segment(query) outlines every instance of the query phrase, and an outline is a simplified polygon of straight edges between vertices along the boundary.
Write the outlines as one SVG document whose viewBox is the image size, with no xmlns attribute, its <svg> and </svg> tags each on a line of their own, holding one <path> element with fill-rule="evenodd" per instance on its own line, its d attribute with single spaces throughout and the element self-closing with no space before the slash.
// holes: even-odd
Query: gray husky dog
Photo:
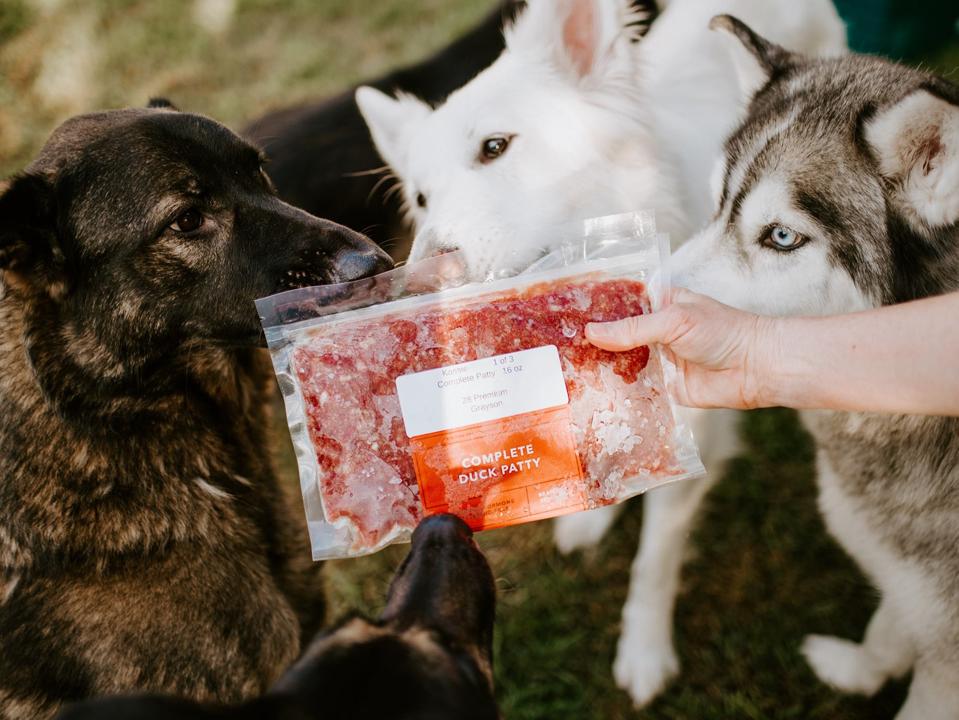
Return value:
<svg viewBox="0 0 959 720">
<path fill-rule="evenodd" d="M 749 106 L 748 117 L 729 139 L 715 176 L 716 213 L 712 223 L 675 256 L 677 282 L 743 309 L 783 315 L 842 313 L 959 290 L 959 88 L 933 75 L 863 55 L 809 60 L 764 40 L 735 18 L 720 15 L 712 24 L 730 35 Z M 820 505 L 830 531 L 877 586 L 882 598 L 861 643 L 823 636 L 809 636 L 801 649 L 819 678 L 842 691 L 872 694 L 889 678 L 913 672 L 908 698 L 898 720 L 959 719 L 959 419 L 817 411 L 802 414 L 817 443 Z"/>
</svg>

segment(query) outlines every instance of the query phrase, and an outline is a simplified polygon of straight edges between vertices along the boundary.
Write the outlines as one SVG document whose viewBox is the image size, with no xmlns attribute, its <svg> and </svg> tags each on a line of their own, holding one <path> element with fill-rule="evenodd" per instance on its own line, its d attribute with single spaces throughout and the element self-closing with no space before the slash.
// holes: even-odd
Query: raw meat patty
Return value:
<svg viewBox="0 0 959 720">
<path fill-rule="evenodd" d="M 370 320 L 327 324 L 308 332 L 292 352 L 292 367 L 300 382 L 311 437 L 318 461 L 320 492 L 328 522 L 353 526 L 356 551 L 384 544 L 398 533 L 413 529 L 424 513 L 394 380 L 401 375 L 540 346 L 557 346 L 570 400 L 569 411 L 590 507 L 605 505 L 632 494 L 623 484 L 680 472 L 670 447 L 674 422 L 659 365 L 645 347 L 622 353 L 605 352 L 585 341 L 584 328 L 587 322 L 614 320 L 647 312 L 649 307 L 644 285 L 636 280 L 594 279 L 540 283 L 521 290 L 475 297 Z M 464 490 L 449 487 L 450 511 L 468 514 L 469 501 L 483 489 L 472 484 Z"/>
</svg>

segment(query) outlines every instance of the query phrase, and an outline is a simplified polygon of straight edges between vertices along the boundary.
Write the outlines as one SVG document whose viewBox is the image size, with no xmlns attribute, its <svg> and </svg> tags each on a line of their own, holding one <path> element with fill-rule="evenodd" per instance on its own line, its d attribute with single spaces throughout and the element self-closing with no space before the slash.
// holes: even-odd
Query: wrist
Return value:
<svg viewBox="0 0 959 720">
<path fill-rule="evenodd" d="M 800 409 L 818 406 L 815 394 L 818 387 L 815 376 L 811 371 L 811 360 L 808 354 L 810 350 L 808 324 L 816 320 L 811 318 L 765 317 L 767 338 L 765 342 L 764 365 L 761 369 L 762 377 L 760 396 L 764 406 L 779 406 Z"/>
<path fill-rule="evenodd" d="M 751 400 L 752 407 L 770 407 L 788 404 L 789 399 L 795 391 L 792 386 L 795 382 L 794 375 L 787 366 L 791 359 L 785 349 L 789 346 L 786 319 L 781 317 L 757 316 L 755 322 L 752 371 L 754 387 Z"/>
</svg>

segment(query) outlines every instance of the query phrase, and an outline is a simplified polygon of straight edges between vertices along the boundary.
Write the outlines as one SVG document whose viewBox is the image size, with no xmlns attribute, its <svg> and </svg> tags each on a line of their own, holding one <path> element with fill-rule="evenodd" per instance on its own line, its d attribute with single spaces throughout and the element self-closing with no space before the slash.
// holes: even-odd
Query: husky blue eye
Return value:
<svg viewBox="0 0 959 720">
<path fill-rule="evenodd" d="M 766 231 L 762 240 L 763 244 L 774 249 L 786 251 L 796 249 L 807 242 L 807 238 L 799 233 L 786 226 L 776 225 L 778 226 L 772 226 Z"/>
<path fill-rule="evenodd" d="M 786 247 L 789 247 L 795 244 L 797 236 L 795 232 L 787 228 L 779 226 L 773 229 L 773 239 L 776 244 Z"/>
</svg>

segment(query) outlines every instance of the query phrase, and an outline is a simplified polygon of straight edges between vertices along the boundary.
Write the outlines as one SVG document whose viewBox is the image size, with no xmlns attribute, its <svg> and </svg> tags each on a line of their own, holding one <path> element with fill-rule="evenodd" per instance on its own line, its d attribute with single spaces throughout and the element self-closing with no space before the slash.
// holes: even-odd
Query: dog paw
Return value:
<svg viewBox="0 0 959 720">
<path fill-rule="evenodd" d="M 814 672 L 821 681 L 843 692 L 872 696 L 882 685 L 887 678 L 876 668 L 872 658 L 860 644 L 839 638 L 817 635 L 808 635 L 801 646 L 801 651 Z"/>
<path fill-rule="evenodd" d="M 563 554 L 568 554 L 574 551 L 591 547 L 597 545 L 612 524 L 615 519 L 615 510 L 610 507 L 602 507 L 586 512 L 573 514 L 560 517 L 555 520 L 554 529 L 554 541 L 559 551 Z"/>
<path fill-rule="evenodd" d="M 640 708 L 648 704 L 663 691 L 666 687 L 679 673 L 679 661 L 669 641 L 651 644 L 636 633 L 625 632 L 620 639 L 613 668 L 614 678 L 618 686 L 629 694 L 636 708 Z"/>
</svg>

